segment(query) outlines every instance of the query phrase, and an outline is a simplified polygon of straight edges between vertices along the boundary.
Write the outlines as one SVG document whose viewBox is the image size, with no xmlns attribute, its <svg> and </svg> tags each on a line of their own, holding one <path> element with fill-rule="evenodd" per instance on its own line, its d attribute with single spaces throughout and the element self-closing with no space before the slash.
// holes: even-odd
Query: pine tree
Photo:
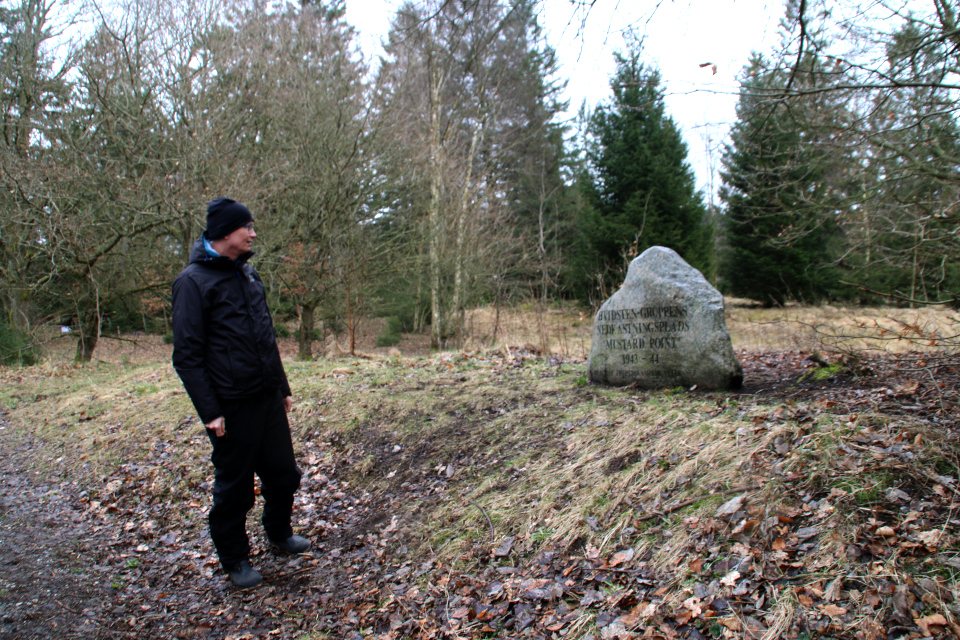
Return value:
<svg viewBox="0 0 960 640">
<path fill-rule="evenodd" d="M 722 286 L 728 293 L 757 300 L 765 304 L 781 304 L 789 299 L 816 300 L 827 295 L 835 280 L 831 270 L 830 247 L 836 233 L 831 204 L 839 192 L 837 164 L 831 159 L 828 144 L 818 137 L 816 126 L 807 118 L 812 113 L 824 113 L 823 104 L 779 103 L 775 98 L 788 80 L 782 72 L 767 71 L 762 56 L 754 56 L 744 72 L 737 112 L 738 120 L 731 132 L 732 143 L 724 151 L 720 196 L 726 207 L 723 225 L 724 244 L 720 269 Z M 811 82 L 816 74 L 808 73 L 799 82 Z"/>
<path fill-rule="evenodd" d="M 610 83 L 613 94 L 613 102 L 599 107 L 589 116 L 586 132 L 585 166 L 580 177 L 585 203 L 579 222 L 580 245 L 574 259 L 570 279 L 574 290 L 581 296 L 593 299 L 606 297 L 623 279 L 629 260 L 651 246 L 660 245 L 674 249 L 690 264 L 710 276 L 713 268 L 713 234 L 701 196 L 696 190 L 693 173 L 686 161 L 687 148 L 672 118 L 666 114 L 659 72 L 647 69 L 640 61 L 639 50 L 616 56 L 617 69 Z"/>
</svg>

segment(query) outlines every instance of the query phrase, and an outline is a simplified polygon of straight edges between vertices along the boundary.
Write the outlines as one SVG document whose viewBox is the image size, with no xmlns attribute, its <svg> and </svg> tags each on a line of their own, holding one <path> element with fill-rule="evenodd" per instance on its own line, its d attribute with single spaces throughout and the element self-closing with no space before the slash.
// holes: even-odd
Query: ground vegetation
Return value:
<svg viewBox="0 0 960 640">
<path fill-rule="evenodd" d="M 736 306 L 729 320 L 745 372 L 745 389 L 727 393 L 602 388 L 586 384 L 581 350 L 542 352 L 525 345 L 431 355 L 428 340 L 376 351 L 369 333 L 366 357 L 298 362 L 296 339 L 280 340 L 297 401 L 291 420 L 304 479 L 295 510 L 295 527 L 317 546 L 298 557 L 274 556 L 251 520 L 255 562 L 266 578 L 262 588 L 236 591 L 221 572 L 205 529 L 211 482 L 206 436 L 169 364 L 169 347 L 150 337 L 134 342 L 108 341 L 110 361 L 79 367 L 64 344 L 62 357 L 35 366 L 2 369 L 3 466 L 0 470 L 0 526 L 7 541 L 0 565 L 0 625 L 13 637 L 295 638 L 540 637 L 562 632 L 565 637 L 784 637 L 885 638 L 892 634 L 947 638 L 957 624 L 954 509 L 957 505 L 957 359 L 934 348 L 895 351 L 908 339 L 873 344 L 870 358 L 830 352 L 797 331 L 809 317 L 831 320 L 836 333 L 864 318 L 829 309 L 784 311 Z M 910 324 L 930 326 L 944 319 L 926 312 Z M 529 315 L 519 338 L 536 338 Z M 576 313 L 562 321 L 575 334 Z M 778 337 L 760 349 L 745 346 Z"/>
</svg>

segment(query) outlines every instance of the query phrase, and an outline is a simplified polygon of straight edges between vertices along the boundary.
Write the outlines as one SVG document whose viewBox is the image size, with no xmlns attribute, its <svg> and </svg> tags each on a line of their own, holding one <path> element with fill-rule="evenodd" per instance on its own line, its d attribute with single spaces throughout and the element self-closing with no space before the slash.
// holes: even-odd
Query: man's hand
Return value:
<svg viewBox="0 0 960 640">
<path fill-rule="evenodd" d="M 225 434 L 225 424 L 223 416 L 217 418 L 212 421 L 205 424 L 205 427 L 209 430 L 214 431 L 216 437 L 223 437 Z"/>
<path fill-rule="evenodd" d="M 283 400 L 284 404 L 285 412 L 288 413 L 290 412 L 294 403 L 292 396 L 286 396 Z"/>
</svg>

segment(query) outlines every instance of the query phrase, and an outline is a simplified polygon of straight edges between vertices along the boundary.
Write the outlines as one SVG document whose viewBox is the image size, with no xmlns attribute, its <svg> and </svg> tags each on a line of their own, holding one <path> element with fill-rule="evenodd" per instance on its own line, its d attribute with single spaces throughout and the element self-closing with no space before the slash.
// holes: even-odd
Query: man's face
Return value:
<svg viewBox="0 0 960 640">
<path fill-rule="evenodd" d="M 256 235 L 252 222 L 240 227 L 226 236 L 221 240 L 223 249 L 217 251 L 221 254 L 235 261 L 241 255 L 251 250 L 252 242 Z"/>
</svg>

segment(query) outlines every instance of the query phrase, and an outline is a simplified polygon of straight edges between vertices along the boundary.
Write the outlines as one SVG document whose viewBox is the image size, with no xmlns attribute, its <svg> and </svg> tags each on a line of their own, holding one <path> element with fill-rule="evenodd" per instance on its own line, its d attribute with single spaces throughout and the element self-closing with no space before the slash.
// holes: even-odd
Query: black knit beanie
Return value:
<svg viewBox="0 0 960 640">
<path fill-rule="evenodd" d="M 253 216 L 247 207 L 229 198 L 219 198 L 211 201 L 208 207 L 206 237 L 208 241 L 218 240 L 228 235 L 237 229 L 253 221 Z"/>
</svg>

